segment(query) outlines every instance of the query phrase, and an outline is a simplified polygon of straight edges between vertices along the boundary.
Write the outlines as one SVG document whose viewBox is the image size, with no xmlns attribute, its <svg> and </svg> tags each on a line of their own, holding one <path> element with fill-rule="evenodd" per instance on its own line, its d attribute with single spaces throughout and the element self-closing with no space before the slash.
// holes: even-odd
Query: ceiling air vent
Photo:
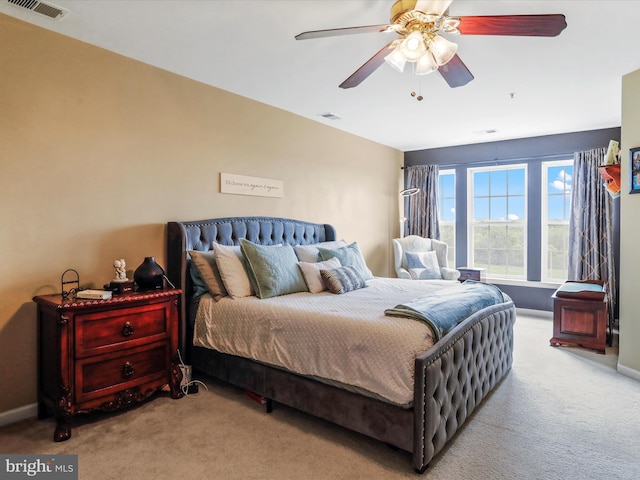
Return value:
<svg viewBox="0 0 640 480">
<path fill-rule="evenodd" d="M 341 118 L 339 116 L 329 112 L 321 114 L 319 114 L 319 115 L 327 119 L 334 120 L 340 120 Z"/>
<path fill-rule="evenodd" d="M 68 11 L 62 8 L 49 3 L 47 3 L 37 0 L 7 0 L 8 3 L 43 15 L 53 19 L 60 19 L 65 16 Z"/>
</svg>

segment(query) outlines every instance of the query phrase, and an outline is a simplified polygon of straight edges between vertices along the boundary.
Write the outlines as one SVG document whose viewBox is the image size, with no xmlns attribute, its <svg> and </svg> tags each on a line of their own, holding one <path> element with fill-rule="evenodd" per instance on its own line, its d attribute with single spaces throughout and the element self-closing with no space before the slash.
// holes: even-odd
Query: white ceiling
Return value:
<svg viewBox="0 0 640 480">
<path fill-rule="evenodd" d="M 469 84 L 452 90 L 437 72 L 421 78 L 399 73 L 384 64 L 357 88 L 343 90 L 337 86 L 396 35 L 392 33 L 374 33 L 296 41 L 294 35 L 309 30 L 388 23 L 392 0 L 65 0 L 42 0 L 69 11 L 60 21 L 0 1 L 0 12 L 155 66 L 288 111 L 371 140 L 405 151 L 620 126 L 621 118 L 621 76 L 640 68 L 638 45 L 639 0 L 492 0 L 454 0 L 450 8 L 451 15 L 487 15 L 557 13 L 565 14 L 568 26 L 558 37 L 448 36 L 459 45 L 458 54 L 476 78 Z M 318 115 L 331 112 L 342 119 L 329 121 Z M 410 96 L 412 89 L 423 95 L 422 103 Z M 477 132 L 496 130 L 488 135 Z"/>
</svg>

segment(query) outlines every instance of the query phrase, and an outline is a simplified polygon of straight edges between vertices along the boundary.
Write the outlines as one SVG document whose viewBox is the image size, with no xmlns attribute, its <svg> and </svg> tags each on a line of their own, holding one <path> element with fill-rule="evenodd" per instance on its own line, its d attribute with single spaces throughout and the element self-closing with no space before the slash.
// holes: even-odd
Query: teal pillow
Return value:
<svg viewBox="0 0 640 480">
<path fill-rule="evenodd" d="M 206 284 L 195 266 L 192 261 L 189 270 L 192 281 L 193 287 L 193 294 L 194 300 L 209 292 Z"/>
<path fill-rule="evenodd" d="M 213 250 L 206 251 L 199 251 L 189 250 L 189 255 L 191 258 L 190 266 L 191 274 L 195 290 L 195 297 L 197 298 L 203 294 L 208 292 L 217 301 L 221 298 L 228 295 L 223 283 L 219 270 L 216 263 L 215 255 Z"/>
<path fill-rule="evenodd" d="M 355 242 L 347 246 L 335 249 L 329 249 L 318 247 L 319 255 L 321 260 L 325 261 L 335 257 L 339 260 L 342 266 L 354 266 L 360 273 L 365 280 L 373 279 L 373 275 L 367 266 L 356 242 Z"/>
<path fill-rule="evenodd" d="M 242 252 L 246 261 L 248 274 L 257 296 L 262 299 L 298 292 L 308 291 L 304 278 L 298 266 L 298 260 L 294 250 L 290 245 L 265 246 L 257 245 L 242 238 L 240 242 Z"/>
</svg>

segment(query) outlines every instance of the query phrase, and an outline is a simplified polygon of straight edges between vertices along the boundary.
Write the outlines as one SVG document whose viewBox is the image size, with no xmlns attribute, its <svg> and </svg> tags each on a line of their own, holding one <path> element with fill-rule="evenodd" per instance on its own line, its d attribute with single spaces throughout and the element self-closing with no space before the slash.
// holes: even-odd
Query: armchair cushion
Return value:
<svg viewBox="0 0 640 480">
<path fill-rule="evenodd" d="M 412 279 L 442 279 L 442 277 L 436 253 L 435 251 L 428 251 L 424 252 L 406 252 L 407 268 Z"/>
<path fill-rule="evenodd" d="M 460 273 L 461 272 L 456 269 L 443 267 L 441 270 L 442 278 L 446 280 L 456 280 L 460 277 Z"/>
</svg>

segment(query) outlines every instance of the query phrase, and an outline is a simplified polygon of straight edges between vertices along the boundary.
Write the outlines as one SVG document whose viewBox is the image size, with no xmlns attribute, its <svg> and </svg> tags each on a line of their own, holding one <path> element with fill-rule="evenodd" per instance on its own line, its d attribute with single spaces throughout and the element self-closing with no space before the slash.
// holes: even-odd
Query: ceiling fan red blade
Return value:
<svg viewBox="0 0 640 480">
<path fill-rule="evenodd" d="M 468 35 L 494 35 L 517 36 L 541 36 L 550 37 L 559 35 L 567 26 L 565 16 L 561 14 L 542 14 L 540 15 L 515 15 L 493 16 L 464 16 L 460 17 L 461 21 L 458 27 L 461 34 Z"/>
<path fill-rule="evenodd" d="M 389 31 L 390 26 L 386 24 L 377 25 L 363 26 L 340 28 L 320 30 L 303 32 L 295 36 L 295 40 L 301 40 L 337 36 L 366 33 L 377 33 Z"/>
<path fill-rule="evenodd" d="M 475 78 L 474 77 L 457 54 L 448 62 L 448 63 L 438 68 L 439 72 L 451 88 L 456 88 L 465 85 Z"/>
<path fill-rule="evenodd" d="M 340 84 L 339 87 L 345 89 L 356 87 L 384 63 L 384 58 L 388 53 L 389 47 L 392 42 L 389 42 L 373 56 L 353 73 L 353 74 Z"/>
</svg>

